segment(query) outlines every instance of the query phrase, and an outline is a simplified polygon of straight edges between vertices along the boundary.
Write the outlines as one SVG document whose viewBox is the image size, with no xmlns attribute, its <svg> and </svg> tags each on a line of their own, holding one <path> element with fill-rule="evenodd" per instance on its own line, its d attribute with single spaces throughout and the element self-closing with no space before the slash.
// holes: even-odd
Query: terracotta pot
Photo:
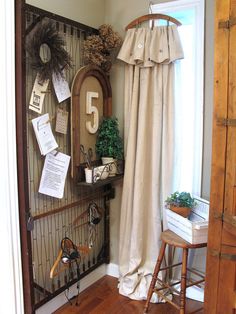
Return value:
<svg viewBox="0 0 236 314">
<path fill-rule="evenodd" d="M 191 208 L 185 207 L 170 206 L 170 210 L 171 210 L 180 215 L 186 218 L 188 217 L 191 211 Z"/>
</svg>

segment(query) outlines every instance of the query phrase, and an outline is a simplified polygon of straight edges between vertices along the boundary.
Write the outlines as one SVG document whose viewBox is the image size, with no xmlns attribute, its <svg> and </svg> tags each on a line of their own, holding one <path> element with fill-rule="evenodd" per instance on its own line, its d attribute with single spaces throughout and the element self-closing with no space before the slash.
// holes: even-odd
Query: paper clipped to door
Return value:
<svg viewBox="0 0 236 314">
<path fill-rule="evenodd" d="M 35 133 L 36 137 L 39 147 L 41 155 L 45 155 L 52 151 L 58 147 L 58 145 L 56 141 L 52 132 L 50 121 L 48 112 L 45 114 L 34 119 L 32 119 L 33 128 Z"/>
<path fill-rule="evenodd" d="M 65 182 L 67 174 L 70 161 L 70 156 L 60 152 L 53 151 L 46 156 L 39 187 L 39 193 L 40 193 L 60 199 L 63 198 Z"/>
<path fill-rule="evenodd" d="M 40 113 L 42 112 L 42 108 L 45 96 L 45 93 L 48 87 L 49 81 L 50 80 L 47 80 L 43 82 L 41 82 L 39 78 L 39 74 L 37 74 L 32 91 L 29 105 L 29 109 L 30 109 L 38 113 Z"/>
<path fill-rule="evenodd" d="M 66 134 L 67 134 L 68 120 L 69 113 L 66 111 L 59 108 L 58 107 L 56 118 L 56 124 L 55 131 L 59 133 Z"/>
<path fill-rule="evenodd" d="M 71 91 L 70 93 L 69 85 L 65 78 L 62 75 L 53 73 L 52 78 L 52 80 L 55 92 L 56 95 L 59 103 L 60 103 L 65 100 L 71 96 Z"/>
</svg>

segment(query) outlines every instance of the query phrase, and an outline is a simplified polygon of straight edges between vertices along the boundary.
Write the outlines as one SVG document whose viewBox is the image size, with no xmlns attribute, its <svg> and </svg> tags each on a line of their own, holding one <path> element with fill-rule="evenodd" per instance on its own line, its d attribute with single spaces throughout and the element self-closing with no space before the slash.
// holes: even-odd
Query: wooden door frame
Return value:
<svg viewBox="0 0 236 314">
<path fill-rule="evenodd" d="M 26 112 L 26 89 L 25 50 L 25 0 L 15 0 L 15 52 L 16 88 L 15 92 L 16 96 L 16 124 L 17 158 L 18 180 L 19 217 L 20 221 L 21 248 L 23 279 L 24 299 L 24 304 L 25 314 L 30 314 L 34 313 L 34 292 L 32 288 L 33 286 L 33 275 L 31 249 L 31 241 L 30 232 L 27 231 L 27 223 L 29 211 L 29 202 L 28 177 L 27 154 L 26 149 L 27 145 Z"/>
</svg>

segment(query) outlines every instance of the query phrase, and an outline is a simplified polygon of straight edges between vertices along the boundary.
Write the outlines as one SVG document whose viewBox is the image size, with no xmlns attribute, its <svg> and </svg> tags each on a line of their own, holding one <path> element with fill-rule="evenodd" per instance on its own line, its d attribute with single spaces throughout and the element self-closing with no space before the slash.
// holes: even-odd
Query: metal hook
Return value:
<svg viewBox="0 0 236 314">
<path fill-rule="evenodd" d="M 151 0 L 149 0 L 149 10 L 152 15 L 153 12 L 152 8 L 153 2 Z"/>
</svg>

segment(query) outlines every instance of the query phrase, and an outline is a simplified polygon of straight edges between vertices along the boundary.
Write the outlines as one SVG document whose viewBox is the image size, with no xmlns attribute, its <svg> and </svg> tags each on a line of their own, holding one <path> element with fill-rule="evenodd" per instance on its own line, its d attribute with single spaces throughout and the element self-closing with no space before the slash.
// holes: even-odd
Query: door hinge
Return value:
<svg viewBox="0 0 236 314">
<path fill-rule="evenodd" d="M 228 20 L 223 20 L 219 21 L 218 26 L 219 29 L 231 29 L 229 28 L 235 25 L 236 25 L 236 18 L 234 17 L 232 18 L 231 18 Z"/>
<path fill-rule="evenodd" d="M 34 228 L 34 219 L 30 212 L 27 212 L 27 218 L 26 225 L 27 231 L 32 231 Z"/>
<path fill-rule="evenodd" d="M 236 261 L 236 254 L 223 253 L 219 251 L 213 249 L 209 249 L 209 254 L 214 257 L 216 257 L 220 259 L 228 260 L 232 261 Z"/>
<path fill-rule="evenodd" d="M 217 219 L 223 220 L 223 213 L 222 212 L 214 211 L 213 212 L 213 216 L 216 220 Z"/>
<path fill-rule="evenodd" d="M 213 212 L 213 216 L 215 219 L 219 219 L 223 222 L 229 224 L 233 227 L 236 228 L 236 216 L 231 215 L 226 213 L 226 212 L 223 213 L 215 211 Z"/>
<path fill-rule="evenodd" d="M 224 127 L 229 126 L 236 126 L 236 119 L 224 118 L 217 118 L 216 122 L 218 126 L 226 126 Z"/>
</svg>

